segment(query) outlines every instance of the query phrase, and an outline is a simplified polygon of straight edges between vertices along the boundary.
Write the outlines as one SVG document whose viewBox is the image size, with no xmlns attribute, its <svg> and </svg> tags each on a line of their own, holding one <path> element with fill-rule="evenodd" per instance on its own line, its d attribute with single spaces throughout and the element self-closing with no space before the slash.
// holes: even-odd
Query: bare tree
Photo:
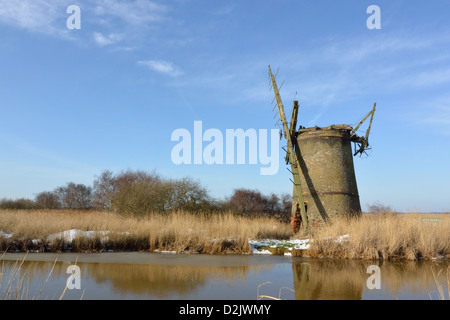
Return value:
<svg viewBox="0 0 450 320">
<path fill-rule="evenodd" d="M 81 184 L 76 184 L 72 182 L 68 182 L 66 186 L 56 188 L 54 192 L 55 192 L 59 199 L 62 208 L 71 209 L 90 209 L 92 206 L 92 188 L 88 186 Z"/>
<path fill-rule="evenodd" d="M 180 209 L 190 211 L 196 211 L 208 208 L 212 205 L 212 201 L 209 197 L 206 188 L 202 187 L 200 183 L 191 178 L 187 177 L 177 180 L 173 180 L 166 182 L 169 192 L 168 197 L 169 201 L 168 205 L 171 210 L 178 210 Z"/>
<path fill-rule="evenodd" d="M 94 179 L 93 186 L 93 207 L 98 210 L 112 210 L 112 199 L 117 188 L 117 180 L 112 171 L 108 170 L 105 170 L 98 176 Z"/>
<path fill-rule="evenodd" d="M 58 195 L 54 192 L 50 192 L 46 191 L 48 192 L 40 192 L 40 193 L 36 195 L 35 200 L 36 207 L 42 209 L 57 209 L 61 207 L 61 202 L 60 204 Z"/>
<path fill-rule="evenodd" d="M 178 179 L 164 179 L 154 172 L 127 170 L 115 175 L 112 171 L 106 170 L 96 177 L 93 186 L 93 204 L 96 209 L 111 210 L 127 215 L 143 215 L 155 212 L 171 211 L 175 210 L 198 211 L 208 210 L 219 211 L 223 209 L 222 203 L 213 201 L 208 195 L 207 190 L 197 181 L 189 177 Z"/>
<path fill-rule="evenodd" d="M 144 215 L 156 211 L 165 211 L 167 208 L 167 188 L 165 188 L 163 180 L 156 173 L 148 173 L 144 171 L 132 171 L 128 170 L 119 174 L 115 177 L 114 188 L 114 193 L 111 199 L 111 206 L 113 210 L 124 214 L 139 215 Z"/>
<path fill-rule="evenodd" d="M 269 195 L 271 196 L 263 196 L 262 198 L 263 206 L 263 210 L 265 213 L 272 214 L 278 214 L 281 212 L 281 208 L 280 199 L 277 195 L 273 194 Z"/>
<path fill-rule="evenodd" d="M 391 207 L 389 206 L 387 206 L 378 202 L 368 206 L 368 212 L 374 214 L 378 214 L 393 213 L 393 211 Z"/>
<path fill-rule="evenodd" d="M 235 189 L 233 193 L 228 202 L 230 209 L 236 212 L 249 215 L 253 215 L 262 213 L 264 211 L 263 198 L 260 192 L 255 190 L 241 189 Z"/>
<path fill-rule="evenodd" d="M 24 198 L 16 199 L 8 199 L 4 198 L 0 200 L 0 209 L 12 209 L 19 210 L 30 209 L 34 209 L 35 207 L 35 203 L 33 200 Z"/>
<path fill-rule="evenodd" d="M 232 195 L 228 200 L 226 204 L 227 209 L 234 211 L 236 213 L 251 216 L 259 216 L 263 215 L 273 217 L 282 221 L 289 221 L 291 212 L 292 198 L 290 195 L 286 194 L 281 195 L 281 197 L 275 194 L 263 195 L 258 190 L 240 189 L 235 189 Z"/>
</svg>

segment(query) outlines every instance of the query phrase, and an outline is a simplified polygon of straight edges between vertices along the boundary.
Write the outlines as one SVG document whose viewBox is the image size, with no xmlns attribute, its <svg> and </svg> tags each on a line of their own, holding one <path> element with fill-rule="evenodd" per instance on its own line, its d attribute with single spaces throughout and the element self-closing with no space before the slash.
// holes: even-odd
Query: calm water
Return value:
<svg viewBox="0 0 450 320">
<path fill-rule="evenodd" d="M 319 259 L 309 259 L 279 256 L 257 255 L 222 256 L 206 255 L 188 255 L 141 253 L 66 254 L 5 254 L 0 264 L 1 280 L 0 293 L 4 299 L 18 294 L 23 299 L 59 299 L 63 293 L 69 276 L 67 272 L 69 266 L 76 264 L 79 268 L 79 279 L 80 289 L 67 289 L 62 299 L 100 299 L 104 300 L 123 299 L 174 299 L 205 300 L 216 299 L 251 300 L 266 297 L 273 297 L 290 300 L 331 299 L 416 299 L 439 300 L 438 288 L 433 273 L 437 276 L 439 270 L 444 269 L 436 279 L 444 286 L 445 298 L 448 299 L 447 279 L 445 275 L 449 262 L 409 262 L 387 263 L 360 261 L 342 261 Z M 375 263 L 379 268 L 380 289 L 369 289 L 367 283 L 372 274 L 367 272 L 367 268 Z"/>
</svg>

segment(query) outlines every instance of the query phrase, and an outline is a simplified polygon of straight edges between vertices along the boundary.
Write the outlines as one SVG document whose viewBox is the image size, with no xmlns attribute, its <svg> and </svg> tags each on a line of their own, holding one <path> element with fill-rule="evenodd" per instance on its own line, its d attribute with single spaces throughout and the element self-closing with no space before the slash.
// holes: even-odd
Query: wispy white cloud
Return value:
<svg viewBox="0 0 450 320">
<path fill-rule="evenodd" d="M 390 36 L 383 35 L 378 37 L 354 38 L 344 40 L 336 38 L 324 39 L 326 46 L 322 51 L 323 53 L 319 56 L 324 59 L 344 64 L 352 63 L 356 63 L 379 57 L 383 57 L 405 51 L 414 52 L 431 48 L 435 45 L 441 44 L 450 41 L 450 36 L 444 35 L 434 35 L 430 36 L 416 35 L 395 34 Z"/>
<path fill-rule="evenodd" d="M 154 1 L 140 0 L 121 1 L 117 0 L 86 0 L 81 4 L 82 30 L 86 25 L 100 31 L 94 32 L 94 39 L 97 44 L 102 46 L 114 44 L 123 39 L 122 33 L 136 34 L 136 30 L 142 30 L 169 19 L 168 15 L 169 7 Z M 75 39 L 75 33 L 67 29 L 66 21 L 69 16 L 66 11 L 68 6 L 75 3 L 71 0 L 0 0 L 0 23 L 12 27 L 26 30 L 33 33 L 40 33 L 67 39 Z M 90 15 L 84 15 L 87 11 Z"/>
<path fill-rule="evenodd" d="M 346 99 L 368 93 L 368 90 L 382 92 L 397 92 L 450 82 L 450 70 L 447 66 L 450 61 L 450 57 L 444 49 L 442 53 L 436 54 L 439 47 L 445 47 L 450 39 L 447 35 L 440 35 L 419 34 L 409 37 L 405 35 L 395 34 L 388 36 L 367 39 L 363 38 L 354 38 L 350 40 L 329 39 L 312 51 L 295 55 L 285 54 L 279 60 L 290 66 L 290 74 L 294 74 L 294 82 L 298 78 L 297 87 L 302 93 L 317 101 L 322 101 L 326 105 L 331 103 L 332 99 L 324 99 L 324 95 L 332 93 L 337 97 Z"/>
<path fill-rule="evenodd" d="M 119 34 L 112 33 L 108 35 L 103 35 L 102 33 L 98 32 L 94 32 L 93 37 L 95 42 L 100 46 L 105 46 L 117 43 L 123 39 L 123 35 Z"/>
<path fill-rule="evenodd" d="M 423 109 L 424 111 L 416 118 L 417 122 L 430 124 L 435 125 L 450 125 L 450 96 L 441 96 L 425 103 L 423 103 L 424 108 Z M 450 132 L 450 126 L 447 127 L 449 134 Z"/>
<path fill-rule="evenodd" d="M 63 172 L 65 175 L 76 176 L 83 176 L 87 174 L 91 175 L 94 173 L 99 172 L 99 168 L 96 167 L 89 163 L 79 161 L 72 158 L 68 158 L 56 152 L 42 149 L 31 144 L 22 138 L 9 133 L 0 132 L 0 146 L 9 151 L 4 154 L 2 161 L 10 162 L 11 165 L 3 168 L 14 167 L 25 168 L 29 171 L 33 171 L 40 176 L 46 176 L 47 179 L 51 176 L 45 174 L 52 172 L 57 173 L 61 177 Z M 8 159 L 10 155 L 17 153 L 21 155 L 22 159 L 33 158 L 35 164 L 30 166 L 21 161 L 17 162 L 17 159 L 12 158 Z M 46 173 L 42 173 L 43 170 L 48 170 Z"/>
<path fill-rule="evenodd" d="M 2 0 L 0 3 L 0 22 L 6 25 L 36 33 L 41 33 L 66 38 L 70 38 L 70 34 L 66 26 L 66 21 L 63 17 L 67 17 L 66 11 L 67 7 L 71 4 L 69 0 L 56 0 L 52 1 L 46 0 Z"/>
<path fill-rule="evenodd" d="M 88 6 L 88 10 L 93 14 L 88 21 L 96 30 L 94 37 L 95 43 L 100 46 L 110 46 L 117 50 L 126 51 L 134 51 L 143 38 L 155 37 L 158 34 L 157 27 L 171 19 L 168 14 L 170 10 L 167 5 L 147 0 L 131 0 L 127 1 L 117 0 L 91 0 Z"/>
<path fill-rule="evenodd" d="M 423 121 L 424 122 L 432 124 L 440 124 L 447 125 L 447 131 L 450 135 L 450 105 L 446 107 L 441 106 L 435 109 L 436 113 L 437 114 L 424 118 Z"/>
<path fill-rule="evenodd" d="M 431 86 L 443 84 L 450 82 L 450 71 L 449 67 L 444 69 L 439 69 L 427 71 L 417 72 L 414 77 L 410 77 L 407 83 L 410 84 L 421 87 L 426 86 Z"/>
<path fill-rule="evenodd" d="M 436 133 L 441 136 L 443 135 L 450 136 L 450 96 L 447 94 L 441 94 L 436 97 L 428 99 L 421 99 L 420 101 L 416 101 L 416 107 L 409 112 L 406 116 L 406 118 L 411 126 L 420 127 L 430 133 Z"/>
<path fill-rule="evenodd" d="M 166 14 L 168 10 L 168 6 L 157 3 L 153 1 L 143 0 L 126 1 L 118 0 L 94 0 L 94 13 L 107 19 L 114 18 L 118 18 L 127 24 L 131 25 L 140 26 L 155 22 L 159 22 L 166 19 Z"/>
<path fill-rule="evenodd" d="M 228 5 L 222 6 L 212 11 L 212 12 L 214 15 L 223 16 L 229 15 L 233 13 L 235 9 L 235 5 L 233 4 Z"/>
<path fill-rule="evenodd" d="M 138 61 L 138 64 L 146 67 L 156 72 L 173 77 L 176 77 L 182 75 L 183 73 L 179 68 L 175 66 L 170 62 L 162 60 L 146 60 L 144 61 Z"/>
<path fill-rule="evenodd" d="M 214 92 L 219 93 L 220 88 L 228 88 L 222 93 L 229 96 L 228 103 L 254 102 L 271 103 L 274 94 L 269 89 L 268 73 L 267 65 L 271 63 L 273 72 L 279 67 L 278 84 L 285 80 L 281 93 L 285 106 L 289 106 L 298 91 L 297 98 L 310 113 L 308 125 L 314 125 L 325 115 L 330 108 L 363 98 L 368 100 L 367 108 L 382 95 L 407 96 L 420 90 L 426 95 L 430 87 L 450 83 L 449 55 L 444 50 L 436 52 L 436 48 L 446 47 L 450 37 L 440 34 L 432 35 L 424 33 L 408 37 L 404 34 L 393 34 L 375 38 L 358 37 L 348 40 L 335 38 L 331 39 L 323 39 L 302 50 L 289 50 L 275 54 L 262 52 L 257 57 L 253 56 L 249 59 L 233 60 L 229 58 L 213 57 L 209 60 L 202 60 L 205 65 L 201 68 L 191 68 L 189 76 L 174 80 L 174 85 L 184 89 L 193 87 L 214 88 Z M 439 114 L 443 115 L 442 119 L 449 119 L 443 108 Z M 438 117 L 431 116 L 429 120 L 439 121 Z M 226 59 L 227 63 L 222 63 Z"/>
</svg>

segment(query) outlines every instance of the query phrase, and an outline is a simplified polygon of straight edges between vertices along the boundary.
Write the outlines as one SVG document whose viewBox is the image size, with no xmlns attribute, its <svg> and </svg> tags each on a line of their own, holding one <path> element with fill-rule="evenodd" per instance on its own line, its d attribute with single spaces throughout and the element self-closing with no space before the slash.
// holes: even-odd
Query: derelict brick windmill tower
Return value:
<svg viewBox="0 0 450 320">
<path fill-rule="evenodd" d="M 284 109 L 274 75 L 273 75 L 269 65 L 269 72 L 277 103 L 279 116 L 283 126 L 284 136 L 287 140 L 286 159 L 286 164 L 290 164 L 294 187 L 293 193 L 292 220 L 297 219 L 296 215 L 300 215 L 306 232 L 310 232 L 310 226 L 316 226 L 336 216 L 348 215 L 357 216 L 361 214 L 361 208 L 353 162 L 353 156 L 359 153 L 363 153 L 368 147 L 368 137 L 375 110 L 376 104 L 363 120 L 354 129 L 349 125 L 333 125 L 326 127 L 301 128 L 296 130 L 299 105 L 298 101 L 294 101 L 292 116 L 288 127 Z M 370 123 L 365 136 L 361 137 L 355 134 L 361 125 L 370 116 Z M 359 148 L 353 155 L 351 143 Z M 294 231 L 298 231 L 298 226 L 293 225 Z"/>
</svg>

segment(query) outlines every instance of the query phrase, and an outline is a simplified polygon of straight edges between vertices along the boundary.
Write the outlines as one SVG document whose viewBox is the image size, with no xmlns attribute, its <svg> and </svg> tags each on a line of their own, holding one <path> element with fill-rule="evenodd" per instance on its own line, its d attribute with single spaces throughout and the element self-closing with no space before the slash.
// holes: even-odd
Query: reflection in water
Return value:
<svg viewBox="0 0 450 320">
<path fill-rule="evenodd" d="M 439 270 L 445 270 L 450 267 L 448 262 L 437 263 L 433 262 L 393 262 L 346 260 L 328 260 L 314 260 L 292 263 L 294 281 L 295 299 L 302 300 L 331 300 L 335 299 L 344 300 L 377 299 L 419 299 L 438 298 L 436 282 L 433 273 L 437 275 Z M 380 274 L 381 290 L 369 289 L 366 282 L 373 273 L 367 272 L 367 268 L 374 264 L 380 266 Z M 438 279 L 439 283 L 446 285 L 447 279 L 444 272 Z"/>
<path fill-rule="evenodd" d="M 227 267 L 201 266 L 171 266 L 149 265 L 98 264 L 88 266 L 84 263 L 85 272 L 98 283 L 107 281 L 111 283 L 115 290 L 137 294 L 151 295 L 161 299 L 166 299 L 175 294 L 184 296 L 200 287 L 212 282 L 220 282 L 231 286 L 233 282 L 239 282 L 244 281 L 250 269 L 255 269 L 257 266 Z"/>
<path fill-rule="evenodd" d="M 172 299 L 176 298 L 189 299 L 255 299 L 258 285 L 269 280 L 274 291 L 270 296 L 277 296 L 278 289 L 285 287 L 292 288 L 295 293 L 290 296 L 283 295 L 284 299 L 312 300 L 394 299 L 438 299 L 434 274 L 440 269 L 448 269 L 449 263 L 419 262 L 408 262 L 386 263 L 366 261 L 287 258 L 283 262 L 267 259 L 273 263 L 252 265 L 232 266 L 208 265 L 172 265 L 77 262 L 80 268 L 83 288 L 86 292 L 83 299 Z M 1 261 L 0 297 L 5 298 L 4 292 L 13 275 L 24 287 L 20 289 L 27 294 L 29 299 L 57 299 L 63 291 L 68 277 L 67 267 L 74 263 L 49 261 Z M 381 290 L 369 290 L 366 285 L 368 277 L 367 268 L 374 263 L 380 267 Z M 65 298 L 79 299 L 82 292 L 75 290 L 66 293 Z M 440 281 L 447 286 L 445 273 L 441 273 Z M 224 262 L 228 256 L 222 256 Z"/>
<path fill-rule="evenodd" d="M 113 291 L 119 296 L 128 295 L 139 296 L 150 299 L 171 299 L 174 295 L 189 298 L 189 295 L 200 289 L 214 284 L 218 287 L 232 287 L 237 284 L 242 284 L 246 282 L 249 272 L 254 276 L 261 272 L 269 272 L 275 265 L 233 266 L 209 266 L 185 265 L 181 266 L 169 265 L 123 264 L 115 263 L 89 263 L 79 262 L 75 264 L 80 268 L 81 282 L 90 289 L 101 286 Z M 40 261 L 3 261 L 4 276 L 5 282 L 15 274 L 16 281 L 30 286 L 21 290 L 38 293 L 44 285 L 49 287 L 45 280 L 51 275 L 52 285 L 44 291 L 46 295 L 39 294 L 39 298 L 58 298 L 65 286 L 68 276 L 66 267 L 75 263 Z M 109 291 L 106 296 L 88 296 L 94 299 L 115 298 Z M 253 292 L 251 298 L 255 298 L 256 286 Z M 37 298 L 36 294 L 31 294 L 30 298 Z M 16 272 L 19 265 L 20 271 Z M 50 289 L 55 289 L 53 294 Z M 17 287 L 17 283 L 12 286 Z M 100 291 L 100 295 L 105 294 Z M 207 295 L 203 298 L 208 299 Z"/>
<path fill-rule="evenodd" d="M 361 295 L 363 291 L 363 285 L 367 276 L 363 265 L 354 261 L 312 261 L 308 262 L 300 262 L 292 264 L 294 282 L 295 298 L 298 300 L 324 300 L 341 299 L 350 300 L 361 299 Z"/>
</svg>

